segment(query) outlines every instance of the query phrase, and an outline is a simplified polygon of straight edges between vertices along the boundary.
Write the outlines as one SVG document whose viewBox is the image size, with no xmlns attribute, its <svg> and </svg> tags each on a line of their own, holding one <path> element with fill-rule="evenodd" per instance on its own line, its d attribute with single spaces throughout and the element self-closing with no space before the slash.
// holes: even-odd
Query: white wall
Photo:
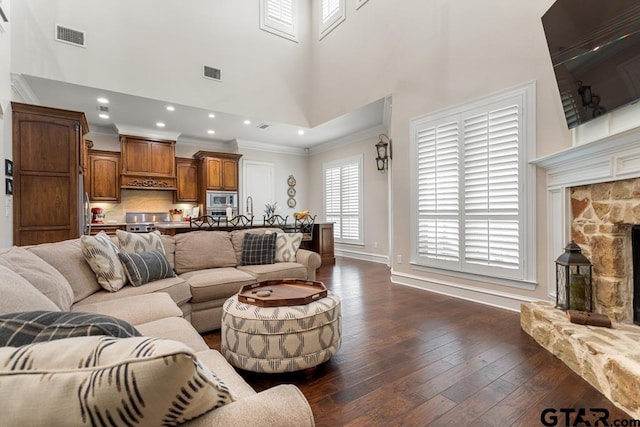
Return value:
<svg viewBox="0 0 640 427">
<path fill-rule="evenodd" d="M 416 286 L 446 283 L 477 290 L 462 296 L 475 299 L 481 294 L 500 294 L 519 295 L 528 298 L 546 298 L 546 271 L 554 266 L 547 265 L 545 231 L 546 199 L 538 192 L 537 226 L 539 231 L 537 245 L 539 286 L 532 291 L 472 281 L 420 271 L 409 265 L 411 232 L 409 223 L 410 201 L 410 180 L 409 123 L 412 118 L 458 104 L 532 80 L 537 81 L 537 155 L 541 156 L 570 146 L 571 139 L 565 123 L 540 18 L 554 0 L 489 0 L 480 2 L 440 0 L 436 1 L 406 0 L 399 2 L 370 0 L 356 11 L 354 2 L 347 1 L 347 15 L 345 21 L 321 41 L 314 37 L 312 47 L 312 93 L 311 122 L 318 122 L 354 109 L 373 100 L 389 95 L 393 97 L 393 112 L 391 122 L 393 144 L 393 212 L 392 235 L 393 271 L 398 279 Z M 312 158 L 311 169 L 316 177 L 321 159 Z M 544 188 L 543 177 L 540 173 L 539 188 Z M 402 256 L 403 264 L 397 263 L 397 255 Z M 448 287 L 453 295 L 458 291 Z"/>
<path fill-rule="evenodd" d="M 0 247 L 4 247 L 11 246 L 13 241 L 13 209 L 11 204 L 7 215 L 6 208 L 7 202 L 13 204 L 13 197 L 5 195 L 4 159 L 12 159 L 12 126 L 10 102 L 11 101 L 10 54 L 11 26 L 12 18 L 9 1 L 2 1 L 3 10 L 9 17 L 9 23 L 0 23 L 4 29 L 0 31 L 0 106 L 2 110 L 2 115 L 0 118 L 0 167 L 2 179 L 0 185 Z"/>
<path fill-rule="evenodd" d="M 309 47 L 307 25 L 300 25 L 299 43 L 259 30 L 259 0 L 192 0 L 186 3 L 167 0 L 105 1 L 93 0 L 23 0 L 14 2 L 13 19 L 21 24 L 13 29 L 12 72 L 25 74 L 141 96 L 218 111 L 260 117 L 272 121 L 307 126 Z M 53 41 L 55 23 L 86 32 L 86 49 Z M 222 82 L 215 82 L 201 77 L 203 64 L 222 69 Z M 299 10 L 304 23 L 309 14 L 309 3 L 301 0 Z"/>
</svg>

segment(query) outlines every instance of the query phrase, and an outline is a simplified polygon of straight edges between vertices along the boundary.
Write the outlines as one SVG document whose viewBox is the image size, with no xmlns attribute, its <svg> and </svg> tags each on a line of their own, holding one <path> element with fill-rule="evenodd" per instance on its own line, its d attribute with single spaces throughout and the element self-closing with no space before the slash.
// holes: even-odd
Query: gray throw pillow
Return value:
<svg viewBox="0 0 640 427">
<path fill-rule="evenodd" d="M 242 252 L 242 265 L 255 265 L 274 264 L 275 252 L 276 233 L 266 234 L 256 234 L 248 233 L 244 236 Z"/>
<path fill-rule="evenodd" d="M 164 253 L 159 250 L 154 250 L 149 252 L 133 253 L 118 252 L 118 256 L 121 261 L 128 279 L 133 286 L 139 286 L 152 281 L 172 277 L 176 277 Z"/>
<path fill-rule="evenodd" d="M 110 316 L 92 313 L 70 312 L 30 311 L 4 315 L 0 316 L 0 347 L 5 346 L 16 347 L 33 343 L 49 341 L 71 337 L 101 335 L 124 338 L 141 335 L 133 326 L 122 320 Z"/>
</svg>

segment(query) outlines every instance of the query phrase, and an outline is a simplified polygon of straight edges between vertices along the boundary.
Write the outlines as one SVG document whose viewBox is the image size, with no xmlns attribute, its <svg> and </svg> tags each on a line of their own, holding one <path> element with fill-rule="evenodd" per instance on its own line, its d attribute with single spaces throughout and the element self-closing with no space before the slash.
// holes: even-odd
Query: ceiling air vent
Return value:
<svg viewBox="0 0 640 427">
<path fill-rule="evenodd" d="M 97 112 L 98 111 L 102 113 L 105 113 L 109 112 L 109 108 L 108 106 L 100 105 L 96 105 Z"/>
<path fill-rule="evenodd" d="M 203 68 L 203 77 L 211 79 L 218 81 L 221 81 L 221 71 L 220 69 L 204 65 Z"/>
<path fill-rule="evenodd" d="M 257 126 L 260 129 L 266 129 L 270 127 L 271 125 L 263 123 Z"/>
<path fill-rule="evenodd" d="M 55 40 L 61 42 L 70 44 L 81 47 L 85 47 L 85 43 L 86 41 L 85 36 L 85 32 L 61 26 L 62 25 L 56 25 L 56 29 Z"/>
</svg>

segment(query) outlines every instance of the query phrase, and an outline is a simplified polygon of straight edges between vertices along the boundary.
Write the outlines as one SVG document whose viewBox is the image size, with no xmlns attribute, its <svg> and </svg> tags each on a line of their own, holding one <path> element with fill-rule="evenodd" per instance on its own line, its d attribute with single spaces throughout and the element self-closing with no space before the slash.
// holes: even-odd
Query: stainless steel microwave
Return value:
<svg viewBox="0 0 640 427">
<path fill-rule="evenodd" d="M 207 191 L 206 196 L 206 210 L 220 210 L 224 211 L 226 207 L 230 205 L 234 211 L 237 211 L 238 205 L 238 193 L 231 191 Z"/>
</svg>

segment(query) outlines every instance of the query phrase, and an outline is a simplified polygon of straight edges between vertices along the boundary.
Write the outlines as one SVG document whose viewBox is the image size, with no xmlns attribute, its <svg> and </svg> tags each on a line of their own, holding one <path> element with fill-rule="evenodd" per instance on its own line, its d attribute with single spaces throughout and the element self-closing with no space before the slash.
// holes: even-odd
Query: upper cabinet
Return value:
<svg viewBox="0 0 640 427">
<path fill-rule="evenodd" d="M 84 113 L 12 102 L 13 148 L 13 178 L 14 212 L 13 244 L 18 245 L 30 245 L 76 238 L 80 235 L 82 227 L 79 213 L 82 201 L 79 194 L 81 186 L 83 135 L 89 131 Z"/>
<path fill-rule="evenodd" d="M 88 156 L 89 160 L 89 183 L 88 190 L 90 201 L 95 202 L 120 202 L 120 186 L 119 182 L 120 172 L 120 153 L 111 151 L 93 150 L 89 150 Z"/>
<path fill-rule="evenodd" d="M 198 191 L 197 174 L 197 160 L 190 158 L 176 158 L 177 185 L 177 189 L 175 193 L 174 202 L 179 203 L 184 203 L 197 202 Z"/>
<path fill-rule="evenodd" d="M 204 191 L 211 190 L 238 191 L 238 164 L 241 154 L 203 151 L 199 151 L 193 155 L 199 161 L 199 165 L 200 182 Z"/>
<path fill-rule="evenodd" d="M 176 190 L 175 141 L 154 139 L 125 135 L 120 135 L 122 164 L 121 175 L 121 188 Z"/>
</svg>

